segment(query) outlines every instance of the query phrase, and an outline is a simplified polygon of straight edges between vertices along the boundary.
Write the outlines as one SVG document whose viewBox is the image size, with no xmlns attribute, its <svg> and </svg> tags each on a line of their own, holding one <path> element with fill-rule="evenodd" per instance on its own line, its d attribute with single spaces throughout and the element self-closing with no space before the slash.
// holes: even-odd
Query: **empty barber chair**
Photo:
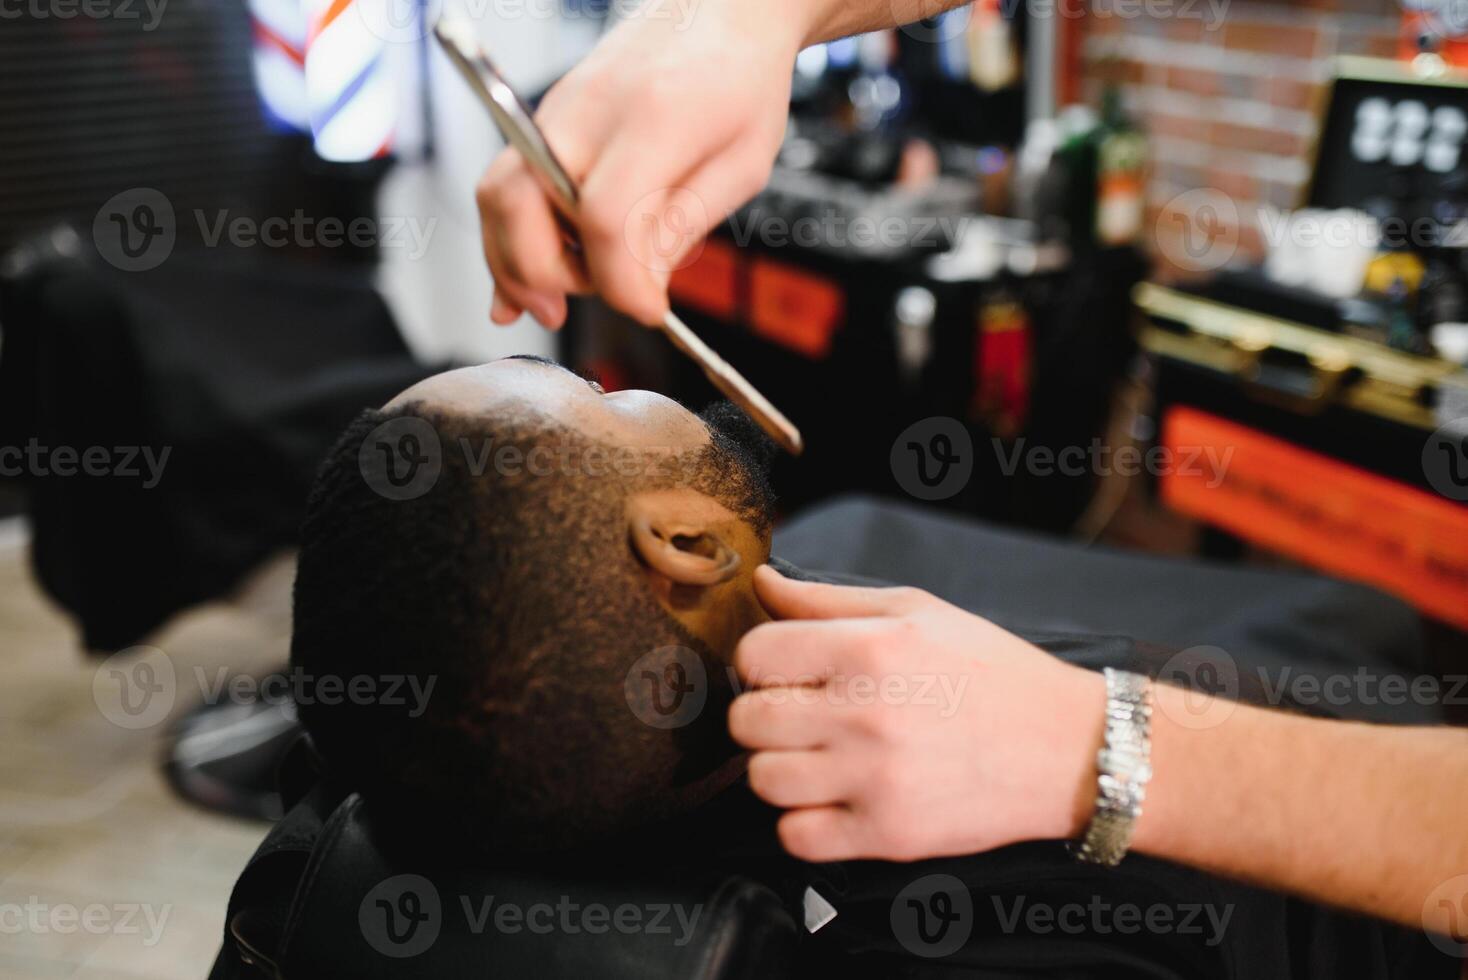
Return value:
<svg viewBox="0 0 1468 980">
<path fill-rule="evenodd" d="M 362 797 L 317 784 L 274 826 L 237 882 L 228 907 L 224 943 L 209 980 L 366 980 L 409 977 L 536 977 L 540 980 L 621 980 L 775 980 L 794 975 L 796 925 L 778 896 L 767 887 L 740 876 L 703 876 L 672 871 L 667 853 L 652 853 L 636 876 L 570 862 L 488 870 L 383 847 L 383 836 Z M 287 761 L 283 781 L 301 780 L 298 750 Z"/>
<path fill-rule="evenodd" d="M 87 651 L 112 652 L 140 642 L 175 612 L 227 594 L 266 558 L 293 544 L 315 470 L 340 430 L 363 408 L 380 403 L 436 370 L 414 359 L 368 273 L 307 264 L 243 249 L 178 249 L 157 269 L 125 273 L 85 250 L 82 236 L 64 227 L 0 260 L 0 317 L 5 337 L 0 352 L 0 447 L 66 447 L 78 454 L 101 449 L 117 468 L 105 476 L 33 470 L 19 480 L 27 498 L 35 570 L 42 588 L 72 617 Z M 147 469 L 143 449 L 153 454 L 156 473 Z"/>
<path fill-rule="evenodd" d="M 63 226 L 0 257 L 0 447 L 66 447 L 78 456 L 92 448 L 127 463 L 107 477 L 27 472 L 17 481 L 27 501 L 35 571 L 42 587 L 74 620 L 84 648 L 101 654 L 137 644 L 179 610 L 228 594 L 267 558 L 294 543 L 312 478 L 325 452 L 350 418 L 435 372 L 410 353 L 369 271 L 232 248 L 179 248 L 157 269 L 128 273 L 100 260 L 74 228 Z M 177 725 L 164 768 L 172 784 L 184 797 L 216 811 L 273 819 L 282 813 L 272 780 L 283 749 L 297 731 L 286 705 L 204 704 Z M 157 474 L 144 469 L 142 450 L 156 453 Z"/>
</svg>

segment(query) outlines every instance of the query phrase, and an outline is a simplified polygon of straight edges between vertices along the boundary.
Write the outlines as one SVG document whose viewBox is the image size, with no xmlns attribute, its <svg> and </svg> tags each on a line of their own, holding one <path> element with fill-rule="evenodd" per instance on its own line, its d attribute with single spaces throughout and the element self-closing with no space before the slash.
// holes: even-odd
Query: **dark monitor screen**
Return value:
<svg viewBox="0 0 1468 980">
<path fill-rule="evenodd" d="M 1431 80 L 1414 77 L 1410 68 L 1397 63 L 1353 59 L 1343 63 L 1341 75 L 1336 79 L 1322 124 L 1308 205 L 1323 208 L 1357 207 L 1381 220 L 1420 221 L 1441 229 L 1456 225 L 1468 212 L 1468 76 L 1450 73 Z"/>
</svg>

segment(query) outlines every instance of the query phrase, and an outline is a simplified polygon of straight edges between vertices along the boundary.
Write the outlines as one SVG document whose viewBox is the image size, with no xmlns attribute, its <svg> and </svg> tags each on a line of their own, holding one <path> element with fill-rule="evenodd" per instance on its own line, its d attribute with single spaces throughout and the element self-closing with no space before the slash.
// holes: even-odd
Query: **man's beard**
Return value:
<svg viewBox="0 0 1468 980">
<path fill-rule="evenodd" d="M 710 404 L 699 413 L 699 417 L 715 433 L 726 441 L 726 446 L 753 478 L 768 488 L 769 474 L 778 446 L 750 417 L 730 401 L 722 400 Z"/>
</svg>

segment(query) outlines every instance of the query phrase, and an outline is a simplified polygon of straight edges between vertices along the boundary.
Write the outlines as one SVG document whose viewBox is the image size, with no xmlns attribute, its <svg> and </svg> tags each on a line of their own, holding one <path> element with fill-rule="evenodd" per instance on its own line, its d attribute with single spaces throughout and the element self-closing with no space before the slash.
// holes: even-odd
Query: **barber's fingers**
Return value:
<svg viewBox="0 0 1468 980">
<path fill-rule="evenodd" d="M 813 863 L 825 863 L 869 856 L 875 851 L 865 840 L 868 835 L 865 825 L 851 809 L 843 806 L 820 806 L 789 811 L 780 818 L 777 825 L 777 834 L 784 849 L 798 859 Z"/>
<path fill-rule="evenodd" d="M 509 276 L 500 274 L 505 266 L 500 255 L 498 239 L 490 232 L 491 225 L 486 208 L 486 188 L 489 178 L 488 173 L 475 193 L 481 216 L 481 240 L 486 262 L 490 269 L 493 291 L 490 318 L 493 323 L 503 326 L 511 325 L 523 313 L 523 305 L 511 298 L 510 294 L 513 290 L 509 283 Z"/>
<path fill-rule="evenodd" d="M 567 250 L 564 234 L 556 213 L 536 178 L 530 173 L 516 150 L 510 149 L 501 154 L 513 164 L 491 194 L 500 220 L 488 226 L 501 250 L 506 270 L 512 280 L 531 291 L 549 294 L 588 292 L 590 285 L 579 258 Z"/>
<path fill-rule="evenodd" d="M 577 259 L 566 252 L 551 204 L 518 152 L 511 148 L 503 151 L 491 166 L 476 191 L 476 200 L 479 207 L 484 250 L 499 293 L 507 304 L 530 310 L 545 326 L 556 327 L 564 320 L 566 293 L 585 291 L 588 285 Z"/>
<path fill-rule="evenodd" d="M 734 653 L 734 665 L 739 678 L 752 688 L 822 685 L 834 676 L 869 672 L 876 664 L 868 654 L 879 641 L 878 619 L 810 621 L 796 620 L 764 623 L 753 628 L 739 640 Z"/>
<path fill-rule="evenodd" d="M 625 123 L 601 149 L 582 185 L 578 221 L 584 243 L 589 271 L 598 292 L 611 305 L 649 326 L 660 322 L 668 309 L 666 285 L 680 258 L 706 235 L 715 219 L 700 198 L 686 189 L 686 180 L 715 155 L 726 151 L 732 136 L 716 127 L 685 127 L 680 112 L 659 113 L 655 104 Z"/>
<path fill-rule="evenodd" d="M 650 261 L 655 275 L 665 284 L 672 273 L 695 261 L 710 231 L 721 224 L 737 209 L 766 186 L 773 163 L 773 155 L 737 140 L 715 150 L 674 186 L 641 200 L 643 210 L 634 216 L 633 221 L 642 223 L 653 237 L 647 242 L 655 257 Z"/>
<path fill-rule="evenodd" d="M 808 749 L 823 745 L 831 736 L 833 726 L 839 723 L 833 705 L 821 695 L 820 689 L 815 687 L 792 688 L 775 691 L 767 690 L 747 692 L 736 698 L 729 708 L 728 721 L 731 738 L 749 749 Z"/>
<path fill-rule="evenodd" d="M 826 754 L 812 751 L 763 751 L 752 755 L 748 765 L 748 777 L 751 790 L 764 801 L 776 807 L 788 808 L 832 805 L 843 801 L 852 787 Z"/>
<path fill-rule="evenodd" d="M 491 309 L 491 321 L 499 325 L 508 325 L 517 320 L 523 311 L 528 310 L 544 325 L 555 327 L 565 318 L 565 297 L 547 297 L 524 289 L 506 277 L 495 279 L 493 283 L 493 301 Z M 487 257 L 500 254 L 487 244 L 486 249 Z"/>
<path fill-rule="evenodd" d="M 619 192 L 614 200 L 593 196 L 583 208 L 578 222 L 584 245 L 588 270 L 596 291 L 607 304 L 646 326 L 656 325 L 663 320 L 668 309 L 667 286 L 673 263 L 672 257 L 683 243 L 663 244 L 656 237 L 664 214 L 624 200 Z"/>
<path fill-rule="evenodd" d="M 497 289 L 493 292 L 490 316 L 491 321 L 498 325 L 507 326 L 519 318 L 523 310 L 506 299 L 501 290 Z"/>
<path fill-rule="evenodd" d="M 849 586 L 815 582 L 804 582 L 783 576 L 772 567 L 767 565 L 757 569 L 754 576 L 755 592 L 764 607 L 775 619 L 821 619 L 894 616 L 917 610 L 936 601 L 931 595 L 920 590 L 906 587 L 884 588 Z"/>
</svg>

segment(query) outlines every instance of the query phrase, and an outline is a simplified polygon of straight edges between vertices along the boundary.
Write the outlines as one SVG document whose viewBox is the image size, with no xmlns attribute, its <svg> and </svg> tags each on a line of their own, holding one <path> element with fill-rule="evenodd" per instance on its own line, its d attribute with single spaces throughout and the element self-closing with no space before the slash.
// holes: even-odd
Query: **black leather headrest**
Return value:
<svg viewBox="0 0 1468 980">
<path fill-rule="evenodd" d="M 415 866 L 413 859 L 391 858 L 377 845 L 369 814 L 361 798 L 352 794 L 331 812 L 312 844 L 303 870 L 296 864 L 294 898 L 284 919 L 265 908 L 270 890 L 249 889 L 249 900 L 231 907 L 232 942 L 261 968 L 269 961 L 284 978 L 367 980 L 371 978 L 495 976 L 620 980 L 779 978 L 791 975 L 797 931 L 793 920 L 773 891 L 748 879 L 680 880 L 656 871 L 637 880 L 573 868 L 483 870 L 470 867 Z"/>
</svg>

